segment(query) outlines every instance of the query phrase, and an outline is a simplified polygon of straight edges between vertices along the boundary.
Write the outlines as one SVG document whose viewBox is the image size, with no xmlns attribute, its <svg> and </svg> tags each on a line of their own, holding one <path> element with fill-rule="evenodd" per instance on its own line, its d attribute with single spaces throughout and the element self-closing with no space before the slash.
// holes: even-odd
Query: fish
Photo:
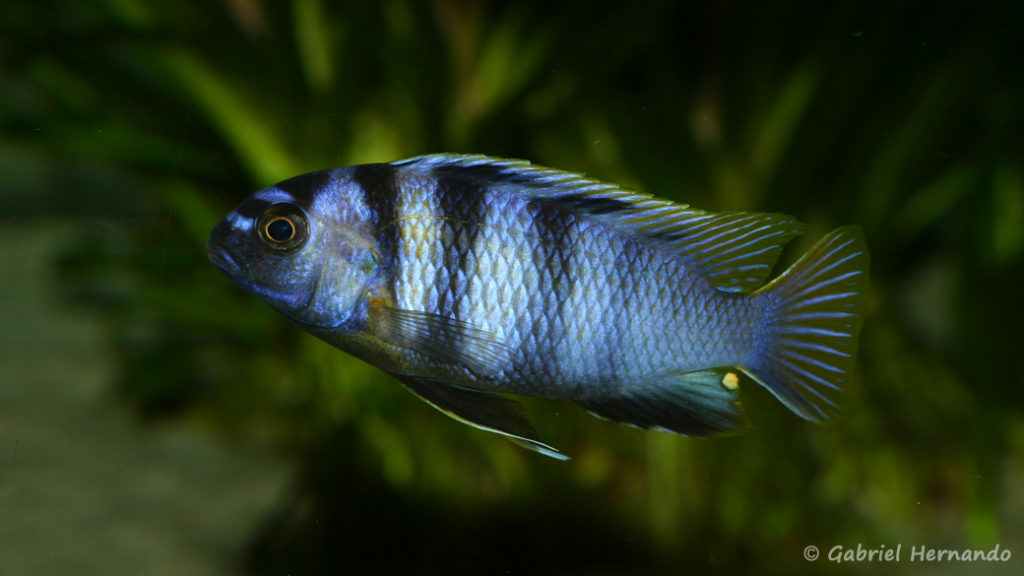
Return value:
<svg viewBox="0 0 1024 576">
<path fill-rule="evenodd" d="M 838 414 L 842 392 L 851 383 L 869 286 L 869 251 L 860 227 L 842 226 L 824 236 L 785 271 L 769 279 L 784 246 L 805 229 L 794 217 L 778 213 L 705 211 L 581 175 L 516 160 L 477 155 L 432 154 L 389 163 L 364 164 L 309 173 L 274 184 L 248 197 L 212 229 L 207 244 L 209 259 L 233 283 L 256 296 L 314 336 L 383 370 L 427 403 L 458 420 L 556 459 L 569 458 L 540 439 L 515 396 L 569 401 L 602 418 L 637 427 L 697 437 L 739 434 L 753 427 L 740 401 L 740 387 L 759 384 L 801 419 L 823 423 Z"/>
</svg>

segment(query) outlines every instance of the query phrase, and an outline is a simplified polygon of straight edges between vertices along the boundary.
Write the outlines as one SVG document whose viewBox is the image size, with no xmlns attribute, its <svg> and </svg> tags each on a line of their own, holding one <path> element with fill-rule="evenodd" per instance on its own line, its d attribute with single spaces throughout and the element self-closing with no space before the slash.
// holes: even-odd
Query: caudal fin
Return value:
<svg viewBox="0 0 1024 576">
<path fill-rule="evenodd" d="M 869 283 L 869 255 L 863 234 L 858 227 L 843 227 L 833 231 L 820 241 L 789 269 L 756 292 L 756 297 L 766 299 L 770 311 L 769 332 L 763 342 L 752 354 L 745 371 L 767 388 L 793 412 L 810 421 L 825 421 L 838 410 L 837 396 L 851 380 Z"/>
</svg>

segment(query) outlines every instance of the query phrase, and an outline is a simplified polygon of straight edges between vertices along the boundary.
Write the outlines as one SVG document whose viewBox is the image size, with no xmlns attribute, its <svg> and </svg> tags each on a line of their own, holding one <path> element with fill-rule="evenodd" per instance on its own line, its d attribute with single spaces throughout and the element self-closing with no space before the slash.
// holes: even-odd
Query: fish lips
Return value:
<svg viewBox="0 0 1024 576">
<path fill-rule="evenodd" d="M 238 277 L 242 272 L 241 266 L 237 263 L 228 250 L 216 244 L 212 238 L 207 243 L 207 255 L 210 262 L 229 278 L 234 279 Z"/>
<path fill-rule="evenodd" d="M 233 261 L 228 253 L 224 252 L 216 252 L 212 251 L 208 253 L 208 259 L 220 270 L 229 277 L 234 277 L 241 273 L 241 268 Z"/>
</svg>

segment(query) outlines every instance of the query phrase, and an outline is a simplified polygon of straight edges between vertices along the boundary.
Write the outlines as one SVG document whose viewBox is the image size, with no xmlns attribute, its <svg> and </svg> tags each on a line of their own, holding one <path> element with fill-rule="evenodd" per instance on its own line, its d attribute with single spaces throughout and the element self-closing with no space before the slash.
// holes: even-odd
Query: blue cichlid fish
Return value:
<svg viewBox="0 0 1024 576">
<path fill-rule="evenodd" d="M 767 280 L 783 246 L 801 232 L 801 225 L 789 215 L 744 212 L 711 213 L 524 161 L 444 154 L 316 172 L 289 179 L 251 195 L 213 229 L 208 242 L 209 258 L 224 274 L 317 337 L 386 371 L 431 405 L 468 424 L 500 434 L 551 457 L 566 458 L 540 441 L 516 401 L 499 393 L 568 400 L 601 417 L 633 425 L 696 436 L 736 433 L 749 425 L 738 398 L 741 372 L 766 388 L 789 409 L 809 421 L 824 421 L 837 409 L 836 397 L 851 378 L 868 285 L 868 252 L 862 233 L 855 226 L 833 230 L 779 277 Z"/>
</svg>

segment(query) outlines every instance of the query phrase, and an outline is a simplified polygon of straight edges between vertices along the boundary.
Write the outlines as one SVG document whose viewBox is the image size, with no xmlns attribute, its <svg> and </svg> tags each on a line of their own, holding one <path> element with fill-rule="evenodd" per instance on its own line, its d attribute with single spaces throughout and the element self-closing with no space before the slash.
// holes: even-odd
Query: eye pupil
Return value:
<svg viewBox="0 0 1024 576">
<path fill-rule="evenodd" d="M 282 218 L 278 218 L 267 224 L 266 229 L 267 236 L 274 241 L 282 243 L 287 242 L 293 238 L 295 234 L 295 229 L 293 225 L 288 219 Z"/>
</svg>

